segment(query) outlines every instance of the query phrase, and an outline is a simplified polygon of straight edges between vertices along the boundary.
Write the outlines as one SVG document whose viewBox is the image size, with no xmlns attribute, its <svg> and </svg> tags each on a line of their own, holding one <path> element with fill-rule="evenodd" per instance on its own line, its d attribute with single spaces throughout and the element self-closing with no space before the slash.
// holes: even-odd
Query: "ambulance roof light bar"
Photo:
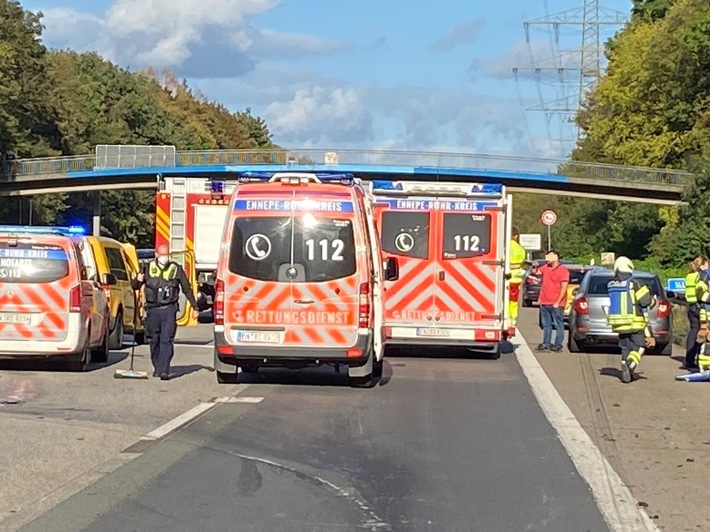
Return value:
<svg viewBox="0 0 710 532">
<path fill-rule="evenodd" d="M 374 180 L 371 186 L 371 193 L 385 195 L 426 195 L 476 197 L 501 197 L 503 194 L 503 185 L 486 183 L 439 183 Z"/>
<path fill-rule="evenodd" d="M 280 182 L 283 184 L 297 185 L 311 183 L 330 183 L 348 185 L 354 184 L 355 180 L 353 174 L 347 173 L 325 173 L 303 172 L 264 172 L 248 171 L 241 174 L 239 180 L 240 183 L 253 182 L 260 182 L 264 183 L 273 182 Z"/>
<path fill-rule="evenodd" d="M 11 225 L 0 225 L 0 234 L 25 234 L 39 234 L 48 235 L 48 234 L 64 236 L 76 236 L 85 235 L 86 233 L 85 229 L 80 226 L 70 226 L 66 227 L 60 226 L 33 226 Z"/>
</svg>

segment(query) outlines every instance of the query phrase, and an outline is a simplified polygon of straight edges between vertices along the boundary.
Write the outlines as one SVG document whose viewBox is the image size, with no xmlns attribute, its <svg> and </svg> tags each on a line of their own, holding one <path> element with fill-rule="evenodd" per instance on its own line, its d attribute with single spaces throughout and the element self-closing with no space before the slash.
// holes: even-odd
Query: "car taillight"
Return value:
<svg viewBox="0 0 710 532">
<path fill-rule="evenodd" d="M 669 316 L 671 310 L 671 306 L 669 302 L 665 300 L 660 300 L 658 304 L 657 313 L 657 318 L 665 318 Z"/>
<path fill-rule="evenodd" d="M 215 281 L 215 298 L 213 303 L 213 307 L 214 325 L 224 325 L 224 301 L 225 297 L 224 286 L 224 281 L 219 279 Z"/>
<path fill-rule="evenodd" d="M 360 285 L 359 296 L 359 328 L 370 328 L 370 296 L 369 298 L 370 290 L 369 283 L 363 283 Z"/>
<path fill-rule="evenodd" d="M 81 285 L 77 285 L 72 288 L 69 293 L 69 312 L 81 312 L 82 289 Z"/>
<path fill-rule="evenodd" d="M 589 314 L 589 308 L 588 303 L 586 298 L 582 297 L 578 299 L 574 302 L 575 309 L 576 314 L 585 314 L 583 315 Z"/>
</svg>

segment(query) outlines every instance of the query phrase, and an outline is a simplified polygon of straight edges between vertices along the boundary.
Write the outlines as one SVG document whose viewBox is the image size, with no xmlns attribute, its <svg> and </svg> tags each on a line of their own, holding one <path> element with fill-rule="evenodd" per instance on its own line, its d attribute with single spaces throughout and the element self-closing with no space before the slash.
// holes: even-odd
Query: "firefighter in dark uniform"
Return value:
<svg viewBox="0 0 710 532">
<path fill-rule="evenodd" d="M 193 310 L 193 317 L 199 316 L 198 305 L 189 283 L 187 276 L 182 266 L 170 260 L 168 247 L 164 245 L 159 245 L 156 250 L 155 260 L 145 265 L 142 273 L 132 281 L 132 286 L 135 291 L 144 286 L 145 306 L 147 317 L 146 324 L 150 338 L 151 359 L 154 369 L 153 376 L 166 380 L 170 379 L 170 366 L 174 353 L 174 340 L 177 328 L 177 318 L 179 293 L 181 288 Z"/>
</svg>

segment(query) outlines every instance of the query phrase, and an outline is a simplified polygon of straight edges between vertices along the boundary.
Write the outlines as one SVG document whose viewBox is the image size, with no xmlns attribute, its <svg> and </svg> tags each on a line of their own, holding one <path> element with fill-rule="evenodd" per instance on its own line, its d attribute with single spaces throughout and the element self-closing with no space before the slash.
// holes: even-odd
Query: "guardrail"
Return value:
<svg viewBox="0 0 710 532">
<path fill-rule="evenodd" d="M 465 169 L 500 170 L 539 173 L 600 181 L 670 186 L 674 188 L 684 188 L 692 182 L 693 174 L 684 171 L 569 161 L 523 157 L 450 153 L 381 150 L 349 150 L 297 149 L 293 150 L 222 150 L 178 151 L 175 157 L 176 166 L 189 166 L 267 164 L 338 164 L 423 167 L 433 169 Z M 47 158 L 13 160 L 12 177 L 63 177 L 69 172 L 96 169 L 96 155 L 82 155 Z M 164 166 L 160 164 L 146 164 L 138 158 L 118 155 L 110 168 L 134 168 L 148 166 Z"/>
</svg>

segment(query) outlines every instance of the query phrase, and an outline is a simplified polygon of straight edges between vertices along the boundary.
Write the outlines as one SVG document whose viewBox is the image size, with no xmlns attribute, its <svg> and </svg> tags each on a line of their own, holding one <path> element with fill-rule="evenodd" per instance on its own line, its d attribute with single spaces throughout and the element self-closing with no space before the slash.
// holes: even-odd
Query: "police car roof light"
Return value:
<svg viewBox="0 0 710 532">
<path fill-rule="evenodd" d="M 84 228 L 79 226 L 70 226 L 66 227 L 58 226 L 32 226 L 10 225 L 0 225 L 0 233 L 21 234 L 47 234 L 70 235 L 84 235 L 86 232 Z"/>
<path fill-rule="evenodd" d="M 325 173 L 303 172 L 266 172 L 249 171 L 241 173 L 239 182 L 279 182 L 292 185 L 305 184 L 310 182 L 319 183 L 333 183 L 347 185 L 352 185 L 355 181 L 353 174 L 345 173 Z"/>
</svg>

